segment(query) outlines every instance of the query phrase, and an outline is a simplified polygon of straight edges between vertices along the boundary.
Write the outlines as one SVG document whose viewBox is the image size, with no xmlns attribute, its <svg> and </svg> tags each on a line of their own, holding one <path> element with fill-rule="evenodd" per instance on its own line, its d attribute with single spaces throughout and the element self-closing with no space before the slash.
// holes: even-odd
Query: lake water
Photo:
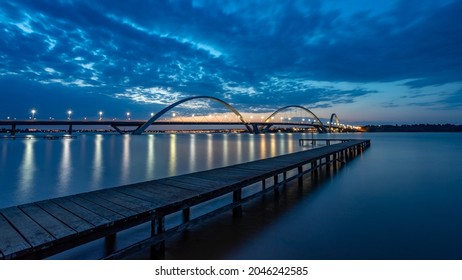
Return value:
<svg viewBox="0 0 462 280">
<path fill-rule="evenodd" d="M 378 133 L 374 134 L 333 134 L 328 137 L 372 139 L 372 146 L 360 156 L 349 162 L 332 175 L 322 174 L 318 182 L 308 182 L 303 191 L 288 187 L 276 201 L 269 194 L 244 205 L 242 218 L 236 219 L 229 213 L 221 214 L 206 222 L 191 228 L 166 243 L 166 258 L 173 259 L 462 259 L 462 160 L 462 134 L 440 133 Z M 0 140 L 0 208 L 17 204 L 186 173 L 293 152 L 311 147 L 298 147 L 298 139 L 312 136 L 307 134 L 271 134 L 259 135 L 237 134 L 163 134 L 135 136 L 85 134 L 73 139 L 47 140 L 42 139 Z M 92 259 L 102 256 L 102 241 L 97 241 L 53 257 L 60 258 Z M 119 235 L 118 247 L 146 237 L 149 233 L 147 226 L 142 225 Z M 147 257 L 141 252 L 138 258 Z"/>
</svg>

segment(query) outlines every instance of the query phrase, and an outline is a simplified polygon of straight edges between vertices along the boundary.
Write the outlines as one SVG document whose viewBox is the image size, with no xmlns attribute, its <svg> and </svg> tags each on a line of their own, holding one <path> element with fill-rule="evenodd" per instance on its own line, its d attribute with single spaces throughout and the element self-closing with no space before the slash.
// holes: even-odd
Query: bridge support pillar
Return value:
<svg viewBox="0 0 462 280">
<path fill-rule="evenodd" d="M 10 131 L 10 135 L 13 136 L 16 134 L 16 126 L 17 125 L 13 124 Z"/>
<path fill-rule="evenodd" d="M 126 133 L 120 129 L 115 125 L 114 124 L 110 126 L 115 129 L 118 133 L 122 134 Z"/>
<path fill-rule="evenodd" d="M 73 126 L 74 125 L 70 124 L 68 130 L 68 134 L 71 135 L 72 135 L 72 132 Z"/>
<path fill-rule="evenodd" d="M 259 134 L 260 132 L 260 131 L 257 124 L 252 124 L 252 130 L 253 134 Z"/>
</svg>

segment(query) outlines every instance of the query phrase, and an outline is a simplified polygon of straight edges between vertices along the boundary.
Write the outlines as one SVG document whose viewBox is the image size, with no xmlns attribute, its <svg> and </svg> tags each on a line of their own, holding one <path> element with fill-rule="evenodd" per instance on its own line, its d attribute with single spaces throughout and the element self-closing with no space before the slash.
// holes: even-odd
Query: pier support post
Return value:
<svg viewBox="0 0 462 280">
<path fill-rule="evenodd" d="M 318 173 L 318 165 L 317 160 L 313 160 L 312 162 L 311 160 L 312 177 L 313 176 L 317 177 Z"/>
<path fill-rule="evenodd" d="M 329 176 L 331 172 L 331 163 L 332 165 L 330 158 L 332 156 L 328 155 L 325 159 L 326 159 L 326 172 Z"/>
<path fill-rule="evenodd" d="M 69 125 L 68 134 L 71 135 L 72 135 L 72 131 L 73 125 L 71 124 Z"/>
<path fill-rule="evenodd" d="M 105 238 L 105 254 L 106 256 L 112 254 L 114 251 L 115 253 L 116 235 L 114 232 L 113 234 L 107 235 Z"/>
<path fill-rule="evenodd" d="M 162 233 L 165 231 L 165 218 L 164 216 L 151 220 L 151 237 L 153 237 Z M 165 241 L 162 241 L 152 246 L 151 247 L 151 259 L 160 259 L 164 257 L 165 255 Z"/>
<path fill-rule="evenodd" d="M 241 201 L 242 195 L 242 189 L 238 189 L 238 190 L 233 191 L 233 203 L 237 203 Z M 242 215 L 242 205 L 240 205 L 238 206 L 233 208 L 233 217 L 241 217 Z"/>
<path fill-rule="evenodd" d="M 16 124 L 13 124 L 11 128 L 10 135 L 13 136 L 16 134 Z"/>
<path fill-rule="evenodd" d="M 303 186 L 303 166 L 299 166 L 298 169 L 298 184 L 301 189 Z"/>
<path fill-rule="evenodd" d="M 185 208 L 187 209 L 183 209 L 182 212 L 182 219 L 183 223 L 186 223 L 190 221 L 190 208 Z"/>
<path fill-rule="evenodd" d="M 275 197 L 278 197 L 279 193 L 278 185 L 279 185 L 278 179 L 278 175 L 274 175 L 273 179 L 274 181 L 274 193 Z"/>
<path fill-rule="evenodd" d="M 266 188 L 266 179 L 263 179 L 262 182 L 262 190 L 265 190 Z"/>
</svg>

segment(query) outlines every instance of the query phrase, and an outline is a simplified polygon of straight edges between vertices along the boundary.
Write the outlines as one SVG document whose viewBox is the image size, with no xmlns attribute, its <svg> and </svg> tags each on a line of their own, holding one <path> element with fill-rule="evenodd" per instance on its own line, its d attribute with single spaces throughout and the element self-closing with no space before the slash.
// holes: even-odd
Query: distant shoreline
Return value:
<svg viewBox="0 0 462 280">
<path fill-rule="evenodd" d="M 462 125 L 444 124 L 413 124 L 411 125 L 405 124 L 401 125 L 371 125 L 363 126 L 364 132 L 462 132 Z"/>
</svg>

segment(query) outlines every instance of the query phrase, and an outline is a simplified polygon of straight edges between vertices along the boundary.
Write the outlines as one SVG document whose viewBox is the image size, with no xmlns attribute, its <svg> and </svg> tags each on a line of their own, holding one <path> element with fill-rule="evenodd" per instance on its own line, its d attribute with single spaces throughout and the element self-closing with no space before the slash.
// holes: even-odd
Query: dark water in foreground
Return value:
<svg viewBox="0 0 462 280">
<path fill-rule="evenodd" d="M 190 229 L 167 242 L 167 258 L 176 259 L 462 259 L 462 160 L 462 134 L 411 133 L 364 134 L 332 135 L 331 137 L 367 138 L 372 140 L 372 147 L 331 176 L 323 174 L 318 182 L 308 183 L 302 192 L 295 188 L 287 188 L 276 202 L 271 194 L 245 205 L 243 217 L 235 220 L 228 212 Z M 0 207 L 42 199 L 201 170 L 299 150 L 297 139 L 312 136 L 299 134 L 247 135 L 218 135 L 157 135 L 153 136 L 81 135 L 77 139 L 57 140 L 1 140 L 0 145 Z M 101 240 L 56 256 L 56 258 L 99 258 L 103 252 Z M 119 235 L 118 246 L 147 237 L 147 227 L 143 225 Z"/>
</svg>

